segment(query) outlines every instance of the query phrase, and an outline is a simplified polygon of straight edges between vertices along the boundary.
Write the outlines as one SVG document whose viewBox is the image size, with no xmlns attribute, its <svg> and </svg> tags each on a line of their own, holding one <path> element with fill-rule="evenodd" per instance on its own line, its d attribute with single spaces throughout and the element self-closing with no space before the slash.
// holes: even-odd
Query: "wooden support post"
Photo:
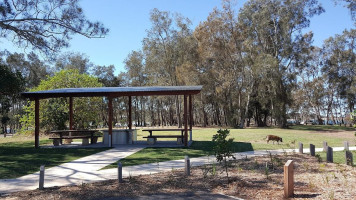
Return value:
<svg viewBox="0 0 356 200">
<path fill-rule="evenodd" d="M 112 98 L 110 95 L 108 98 L 108 116 L 109 114 L 108 119 L 108 127 L 109 143 L 109 147 L 112 147 L 112 139 L 113 141 L 112 134 L 112 129 L 113 113 L 112 102 Z"/>
<path fill-rule="evenodd" d="M 328 146 L 327 149 L 327 162 L 333 163 L 333 148 Z"/>
<path fill-rule="evenodd" d="M 189 95 L 189 117 L 190 117 L 189 121 L 190 123 L 189 122 L 190 135 L 189 133 L 190 137 L 190 141 L 192 141 L 192 128 L 193 120 L 192 105 L 192 95 Z"/>
<path fill-rule="evenodd" d="M 344 149 L 345 151 L 349 151 L 349 142 L 348 141 L 344 141 Z"/>
<path fill-rule="evenodd" d="M 69 129 L 72 130 L 74 129 L 73 124 L 74 126 L 73 115 L 73 97 L 69 97 Z"/>
<path fill-rule="evenodd" d="M 123 183 L 122 174 L 122 163 L 120 162 L 118 162 L 118 181 L 119 183 Z"/>
<path fill-rule="evenodd" d="M 190 160 L 188 156 L 185 156 L 185 174 L 186 176 L 190 176 Z"/>
<path fill-rule="evenodd" d="M 303 154 L 303 143 L 299 142 L 299 153 Z"/>
<path fill-rule="evenodd" d="M 132 98 L 133 97 L 129 96 L 128 105 L 129 110 L 128 113 L 128 127 L 131 131 L 132 127 Z"/>
<path fill-rule="evenodd" d="M 188 146 L 187 139 L 188 141 L 188 119 L 187 110 L 188 112 L 187 103 L 187 95 L 184 95 L 184 146 Z"/>
<path fill-rule="evenodd" d="M 37 99 L 39 98 L 35 99 L 35 148 L 39 148 L 39 99 Z"/>
<path fill-rule="evenodd" d="M 294 164 L 293 160 L 288 160 L 284 166 L 284 194 L 285 198 L 288 198 L 293 196 L 294 192 Z"/>
<path fill-rule="evenodd" d="M 310 154 L 311 156 L 315 156 L 315 145 L 311 144 L 310 145 Z"/>
<path fill-rule="evenodd" d="M 44 179 L 45 167 L 46 166 L 42 165 L 40 167 L 39 185 L 39 189 L 41 190 L 44 189 Z"/>
<path fill-rule="evenodd" d="M 353 166 L 353 156 L 351 151 L 347 150 L 346 152 L 345 150 L 345 157 L 346 165 L 347 165 Z"/>
<path fill-rule="evenodd" d="M 325 151 L 326 153 L 328 145 L 326 141 L 323 141 L 323 151 Z"/>
</svg>

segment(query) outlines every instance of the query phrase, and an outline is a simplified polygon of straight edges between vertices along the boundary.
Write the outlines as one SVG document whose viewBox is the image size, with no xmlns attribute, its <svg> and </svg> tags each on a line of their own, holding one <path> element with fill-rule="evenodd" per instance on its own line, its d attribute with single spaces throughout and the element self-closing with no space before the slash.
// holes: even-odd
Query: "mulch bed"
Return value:
<svg viewBox="0 0 356 200">
<path fill-rule="evenodd" d="M 192 168 L 191 176 L 186 177 L 183 170 L 174 170 L 163 173 L 126 178 L 123 183 L 119 184 L 116 180 L 113 180 L 75 186 L 47 188 L 44 190 L 37 190 L 13 193 L 6 196 L 0 197 L 1 199 L 100 199 L 113 197 L 130 198 L 145 195 L 151 195 L 159 193 L 171 194 L 173 198 L 175 194 L 193 192 L 197 191 L 209 193 L 219 193 L 246 199 L 283 199 L 283 165 L 288 160 L 295 160 L 295 199 L 356 199 L 356 169 L 350 166 L 328 163 L 319 163 L 316 158 L 303 154 L 286 154 L 277 156 L 269 156 L 250 158 L 231 162 L 229 169 L 229 183 L 225 172 L 221 166 L 215 165 L 208 165 Z"/>
</svg>

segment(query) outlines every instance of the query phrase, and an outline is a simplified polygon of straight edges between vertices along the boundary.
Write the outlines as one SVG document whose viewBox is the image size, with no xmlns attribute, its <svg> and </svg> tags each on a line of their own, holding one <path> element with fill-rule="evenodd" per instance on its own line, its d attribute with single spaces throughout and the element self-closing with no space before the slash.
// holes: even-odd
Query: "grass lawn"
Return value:
<svg viewBox="0 0 356 200">
<path fill-rule="evenodd" d="M 336 151 L 338 152 L 333 152 L 333 162 L 335 163 L 342 164 L 346 164 L 345 159 L 345 151 Z M 320 155 L 322 159 L 322 161 L 325 161 L 326 163 L 326 152 L 317 152 L 319 153 L 315 153 Z M 353 161 L 355 167 L 356 165 L 356 151 L 351 151 L 353 155 Z"/>
<path fill-rule="evenodd" d="M 33 173 L 40 170 L 39 169 L 41 165 L 46 165 L 46 167 L 52 167 L 89 155 L 94 154 L 101 151 L 107 150 L 109 148 L 91 149 L 60 149 L 58 148 L 54 149 L 44 148 L 34 149 L 34 138 L 28 139 L 21 137 L 15 137 L 13 138 L 0 138 L 0 179 L 10 178 L 14 178 Z M 40 144 L 51 143 L 51 140 L 41 139 Z"/>
<path fill-rule="evenodd" d="M 270 128 L 257 128 L 235 129 L 230 129 L 230 137 L 234 138 L 235 142 L 233 148 L 234 152 L 239 152 L 257 150 L 282 149 L 298 148 L 298 142 L 302 142 L 306 148 L 312 143 L 318 147 L 322 147 L 323 141 L 327 141 L 329 146 L 343 146 L 343 141 L 349 141 L 351 145 L 355 145 L 355 138 L 353 128 L 340 126 L 327 126 L 313 125 L 305 126 L 302 125 L 298 126 L 292 126 L 288 129 Z M 193 137 L 194 141 L 191 147 L 187 148 L 146 148 L 130 156 L 125 158 L 120 161 L 124 166 L 152 163 L 171 160 L 183 159 L 185 155 L 192 157 L 197 157 L 209 155 L 214 155 L 212 150 L 213 144 L 211 141 L 218 128 L 199 128 L 193 131 Z M 283 142 L 278 145 L 271 142 L 267 145 L 265 138 L 269 135 L 277 135 L 283 138 Z M 138 140 L 146 140 L 141 137 L 148 136 L 148 132 L 143 132 L 138 129 Z M 104 168 L 113 168 L 117 167 L 117 163 L 114 163 Z M 168 133 L 155 132 L 155 136 L 160 134 L 164 135 Z M 170 140 L 165 138 L 164 140 Z"/>
</svg>

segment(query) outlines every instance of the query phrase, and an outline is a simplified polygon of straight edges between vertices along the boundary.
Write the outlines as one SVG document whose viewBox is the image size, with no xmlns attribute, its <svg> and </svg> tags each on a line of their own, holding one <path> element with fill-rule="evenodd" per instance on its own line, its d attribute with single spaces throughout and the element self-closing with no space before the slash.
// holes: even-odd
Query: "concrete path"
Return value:
<svg viewBox="0 0 356 200">
<path fill-rule="evenodd" d="M 144 148 L 144 146 L 128 145 L 118 147 L 73 161 L 62 165 L 46 169 L 45 174 L 45 182 L 44 187 L 76 185 L 84 183 L 113 179 L 117 179 L 117 168 L 103 170 L 97 171 L 106 166 L 132 154 Z M 155 163 L 124 167 L 123 168 L 123 177 L 151 174 L 167 171 L 184 167 L 184 159 L 181 160 L 177 160 Z M 17 191 L 32 190 L 38 188 L 38 182 L 39 172 L 33 174 L 24 176 L 16 179 L 0 179 L 0 193 L 9 193 Z M 270 153 L 274 154 L 281 154 L 285 152 L 298 152 L 298 149 L 288 149 L 286 150 L 266 150 L 235 153 L 236 159 L 242 159 L 248 157 L 267 155 Z M 214 156 L 204 156 L 206 157 L 190 158 L 191 166 L 199 166 L 216 162 Z M 344 147 L 334 147 L 333 151 L 343 151 Z M 316 152 L 321 152 L 324 148 L 316 148 Z M 308 153 L 310 149 L 303 149 L 304 153 Z M 356 150 L 356 147 L 350 147 L 350 150 Z"/>
<path fill-rule="evenodd" d="M 58 166 L 46 169 L 45 172 L 45 187 L 60 186 L 72 185 L 79 184 L 91 181 L 102 180 L 106 179 L 101 178 L 98 170 L 106 166 L 132 154 L 144 148 L 144 147 L 136 145 L 123 145 L 118 147 L 92 155 L 81 158 Z M 0 179 L 0 193 L 8 193 L 17 191 L 32 190 L 38 188 L 39 172 L 18 178 L 14 179 Z"/>
</svg>

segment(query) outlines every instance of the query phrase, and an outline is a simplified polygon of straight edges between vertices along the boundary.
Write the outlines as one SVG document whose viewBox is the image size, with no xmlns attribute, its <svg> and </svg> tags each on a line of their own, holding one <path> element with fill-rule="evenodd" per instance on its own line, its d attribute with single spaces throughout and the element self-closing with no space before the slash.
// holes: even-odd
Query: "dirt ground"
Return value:
<svg viewBox="0 0 356 200">
<path fill-rule="evenodd" d="M 214 200 L 215 195 L 223 194 L 228 196 L 220 196 L 220 199 L 229 199 L 229 196 L 246 199 L 283 199 L 283 165 L 288 160 L 293 160 L 295 163 L 295 199 L 356 199 L 356 168 L 350 166 L 327 163 L 319 163 L 316 158 L 307 155 L 291 154 L 276 156 L 268 156 L 245 159 L 231 162 L 229 169 L 229 184 L 227 179 L 226 174 L 222 167 L 217 165 L 209 165 L 198 167 L 192 167 L 191 176 L 185 176 L 183 170 L 174 170 L 164 173 L 132 177 L 124 179 L 124 183 L 118 183 L 114 180 L 81 185 L 77 186 L 48 188 L 42 191 L 38 190 L 14 193 L 0 197 L 0 199 L 70 199 L 142 199 L 154 195 L 154 199 L 159 199 L 158 194 L 165 194 L 161 197 L 167 199 L 167 197 L 185 199 L 183 194 L 190 194 L 191 199 L 209 197 Z"/>
</svg>

